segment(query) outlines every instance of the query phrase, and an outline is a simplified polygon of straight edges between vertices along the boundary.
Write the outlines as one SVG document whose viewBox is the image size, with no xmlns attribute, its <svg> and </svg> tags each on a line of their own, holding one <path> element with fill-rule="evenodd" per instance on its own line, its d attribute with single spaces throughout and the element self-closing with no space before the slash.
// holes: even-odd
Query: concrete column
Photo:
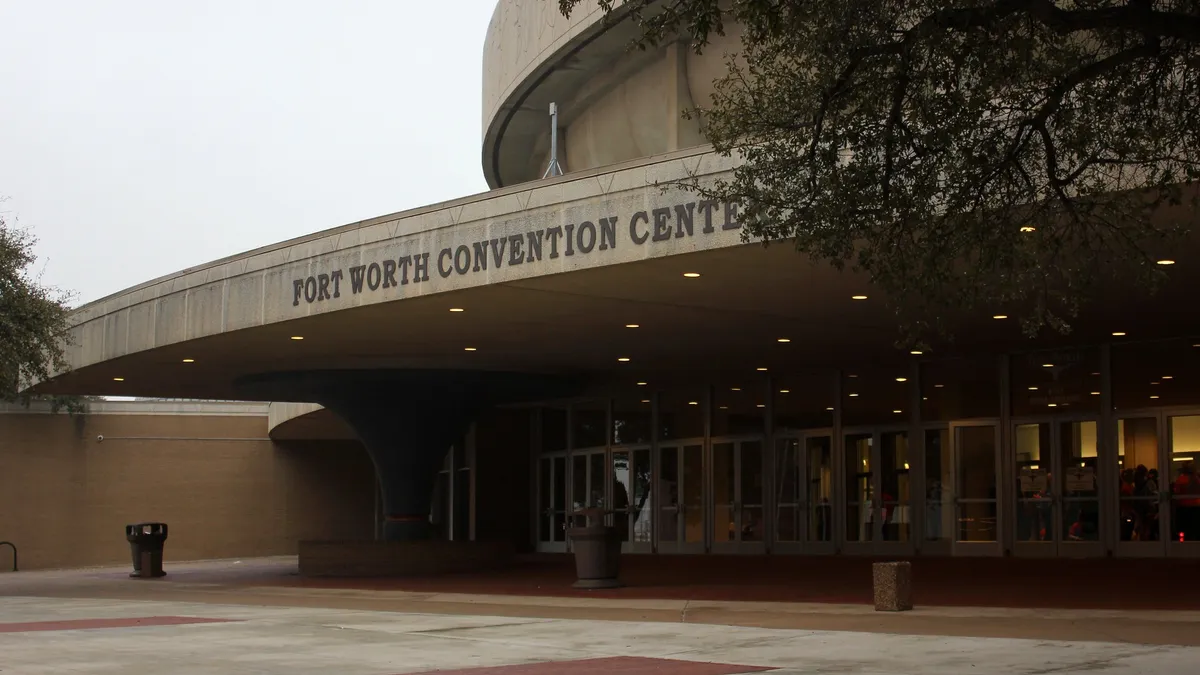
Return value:
<svg viewBox="0 0 1200 675">
<path fill-rule="evenodd" d="M 381 539 L 393 541 L 429 538 L 429 517 L 434 481 L 451 446 L 462 441 L 477 415 L 490 406 L 571 395 L 576 386 L 561 379 L 526 374 L 464 371 L 406 370 L 376 371 L 323 371 L 262 375 L 239 380 L 239 389 L 255 398 L 317 402 L 344 420 L 361 440 L 375 465 L 382 494 L 384 520 Z"/>
</svg>

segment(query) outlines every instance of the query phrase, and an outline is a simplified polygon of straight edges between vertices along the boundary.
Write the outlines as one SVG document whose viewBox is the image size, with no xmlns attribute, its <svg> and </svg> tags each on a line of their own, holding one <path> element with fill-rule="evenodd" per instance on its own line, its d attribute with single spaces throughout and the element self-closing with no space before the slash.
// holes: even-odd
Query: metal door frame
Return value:
<svg viewBox="0 0 1200 675">
<path fill-rule="evenodd" d="M 1164 493 L 1163 502 L 1169 507 L 1165 509 L 1166 525 L 1159 528 L 1170 534 L 1161 538 L 1165 541 L 1167 557 L 1200 558 L 1200 540 L 1187 542 L 1179 542 L 1174 534 L 1179 530 L 1174 522 L 1174 512 L 1169 505 L 1178 499 L 1173 493 L 1174 479 L 1167 485 L 1160 484 L 1160 493 Z M 1169 479 L 1175 462 L 1171 451 L 1174 443 L 1173 430 L 1170 420 L 1176 417 L 1200 417 L 1200 408 L 1192 406 L 1185 407 L 1181 406 L 1163 410 L 1160 424 L 1166 436 L 1160 442 L 1160 465 L 1168 468 L 1167 476 Z M 1196 460 L 1193 466 L 1200 466 L 1200 460 Z M 1160 480 L 1163 473 L 1160 469 Z"/>
<path fill-rule="evenodd" d="M 953 421 L 948 424 L 949 438 L 949 448 L 954 476 L 954 483 L 951 487 L 952 495 L 954 529 L 950 540 L 951 554 L 955 556 L 999 556 L 1003 554 L 1005 524 L 1006 517 L 1003 498 L 1005 482 L 1003 476 L 1003 427 L 1000 418 L 983 418 L 974 420 Z M 964 499 L 959 496 L 963 465 L 960 452 L 959 431 L 965 428 L 992 427 L 994 432 L 995 499 Z M 996 515 L 995 529 L 996 533 L 995 541 L 977 542 L 961 541 L 959 533 L 962 520 L 960 509 L 963 504 L 994 502 Z"/>
<path fill-rule="evenodd" d="M 674 509 L 678 516 L 676 523 L 676 541 L 662 541 L 660 537 L 661 529 L 661 516 L 667 508 L 659 501 L 653 516 L 655 550 L 660 553 L 705 553 L 708 548 L 708 532 L 710 525 L 708 517 L 710 492 L 707 483 L 709 469 L 707 441 L 703 436 L 686 439 L 674 439 L 666 441 L 659 441 L 654 444 L 654 475 L 657 486 L 661 486 L 662 450 L 672 448 L 677 449 L 676 466 L 678 478 L 678 486 L 682 488 L 686 485 L 684 481 L 685 449 L 689 447 L 699 447 L 701 460 L 700 482 L 701 498 L 700 509 L 703 521 L 701 525 L 702 536 L 700 542 L 686 542 L 686 507 L 683 490 L 677 489 L 677 502 Z"/>
<path fill-rule="evenodd" d="M 631 470 L 636 467 L 635 452 L 646 450 L 650 467 L 650 483 L 647 504 L 642 510 L 649 509 L 650 532 L 648 540 L 640 542 L 636 540 L 636 525 L 631 508 L 636 498 L 636 491 L 633 480 L 634 472 L 630 470 L 630 486 L 632 491 L 628 494 L 630 507 L 626 509 L 624 516 L 628 523 L 630 540 L 622 543 L 622 553 L 651 553 L 653 549 L 656 522 L 655 515 L 655 497 L 654 486 L 656 478 L 654 449 L 651 443 L 611 446 L 608 457 L 609 473 L 611 477 L 610 490 L 617 485 L 613 463 L 615 454 L 628 453 Z M 610 495 L 608 503 L 613 504 L 616 495 Z M 623 517 L 614 512 L 612 518 Z"/>
<path fill-rule="evenodd" d="M 760 434 L 745 434 L 717 437 L 709 439 L 706 461 L 706 503 L 707 535 L 711 543 L 710 549 L 713 553 L 732 554 L 763 554 L 767 552 L 770 487 L 767 470 L 768 460 L 768 436 Z M 734 502 L 737 536 L 735 541 L 719 541 L 716 534 L 715 469 L 715 447 L 719 444 L 731 444 L 733 448 L 733 460 L 735 469 Z M 742 448 L 745 443 L 758 443 L 760 447 L 760 469 L 763 486 L 763 499 L 761 504 L 744 504 L 741 492 L 742 484 Z M 742 516 L 746 506 L 757 506 L 762 512 L 762 540 L 746 542 L 742 540 L 743 523 Z"/>
<path fill-rule="evenodd" d="M 550 483 L 552 491 L 554 486 L 554 480 L 553 475 L 555 459 L 563 459 L 563 524 L 566 525 L 570 504 L 570 467 L 569 454 L 566 450 L 557 452 L 541 454 L 537 457 L 536 474 L 539 507 L 537 511 L 537 518 L 535 534 L 536 540 L 536 548 L 537 552 L 562 553 L 568 551 L 568 543 L 564 528 L 562 541 L 554 541 L 554 531 L 555 525 L 553 517 L 555 511 L 553 507 L 554 500 L 551 494 L 550 499 L 551 506 L 547 509 L 540 509 L 541 490 L 543 485 L 542 460 L 548 460 L 552 472 Z M 541 538 L 541 519 L 547 515 L 551 516 L 550 529 L 551 540 L 547 541 Z"/>
<path fill-rule="evenodd" d="M 881 517 L 883 506 L 881 499 L 882 489 L 882 435 L 892 433 L 903 433 L 908 444 L 910 457 L 908 464 L 914 466 L 912 430 L 909 425 L 886 425 L 845 427 L 841 429 L 840 440 L 843 487 L 838 494 L 837 510 L 841 515 L 840 522 L 844 524 L 842 530 L 835 535 L 835 540 L 841 541 L 843 553 L 863 555 L 912 555 L 915 551 L 916 530 L 913 515 L 914 496 L 912 476 L 914 471 L 909 468 L 909 499 L 907 505 L 897 499 L 897 508 L 907 507 L 909 515 L 909 536 L 907 541 L 886 541 L 882 539 L 884 522 Z M 847 466 L 848 448 L 846 442 L 847 436 L 870 434 L 872 438 L 870 459 L 871 467 L 871 500 L 869 504 L 871 515 L 871 541 L 852 541 L 848 539 L 846 529 L 850 523 L 848 511 L 849 502 L 847 490 L 848 484 Z"/>
<path fill-rule="evenodd" d="M 1104 493 L 1103 463 L 1105 459 L 1105 446 L 1101 416 L 1097 413 L 1046 415 L 1015 417 L 1009 423 L 1008 444 L 1004 465 L 1006 478 L 1011 480 L 1010 489 L 1006 490 L 1003 501 L 1006 515 L 1011 519 L 1012 526 L 1008 531 L 1011 538 L 1010 549 L 1015 557 L 1103 557 L 1105 553 L 1106 516 L 1104 506 Z M 1065 423 L 1082 423 L 1091 422 L 1096 425 L 1096 472 L 1094 478 L 1097 482 L 1096 502 L 1098 519 L 1097 525 L 1099 537 L 1096 541 L 1082 542 L 1069 542 L 1065 531 L 1064 520 L 1066 498 L 1057 490 L 1061 486 L 1065 488 L 1065 469 L 1063 465 L 1061 425 Z M 1042 424 L 1050 425 L 1049 454 L 1049 474 L 1051 482 L 1049 496 L 1041 501 L 1048 501 L 1050 506 L 1051 533 L 1048 541 L 1024 541 L 1017 538 L 1018 511 L 1023 498 L 1018 495 L 1018 477 L 1016 471 L 1017 427 Z"/>
<path fill-rule="evenodd" d="M 836 484 L 838 475 L 836 463 L 835 440 L 832 427 L 777 434 L 772 439 L 772 456 L 771 473 L 773 478 L 771 496 L 770 532 L 773 552 L 788 554 L 830 555 L 836 553 L 836 513 L 837 495 Z M 830 454 L 830 501 L 828 505 L 830 535 L 827 541 L 816 541 L 811 538 L 810 502 L 812 498 L 809 492 L 811 481 L 808 474 L 809 464 L 808 442 L 810 438 L 828 438 Z M 796 541 L 779 541 L 777 536 L 778 508 L 782 505 L 778 500 L 778 487 L 782 478 L 779 471 L 778 456 L 780 441 L 796 441 L 803 469 L 797 489 L 797 502 L 786 504 L 798 510 L 798 537 Z"/>
</svg>

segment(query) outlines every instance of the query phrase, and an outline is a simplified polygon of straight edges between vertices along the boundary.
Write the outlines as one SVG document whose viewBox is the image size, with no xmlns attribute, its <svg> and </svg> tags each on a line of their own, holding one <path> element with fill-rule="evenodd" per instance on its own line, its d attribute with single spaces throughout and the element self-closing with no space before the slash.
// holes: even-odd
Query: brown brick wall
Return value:
<svg viewBox="0 0 1200 675">
<path fill-rule="evenodd" d="M 19 546 L 22 569 L 55 568 L 129 562 L 129 548 L 123 537 L 124 524 L 146 520 L 164 521 L 171 527 L 164 557 L 166 561 L 293 554 L 300 539 L 371 539 L 374 519 L 373 467 L 358 442 L 333 441 L 273 442 L 267 439 L 267 416 L 234 416 L 95 414 L 78 416 L 16 413 L 0 415 L 0 540 L 12 540 Z M 168 437 L 172 440 L 129 440 L 120 437 Z M 7 551 L 0 552 L 0 567 L 8 563 Z M 231 441 L 216 438 L 265 439 Z"/>
</svg>

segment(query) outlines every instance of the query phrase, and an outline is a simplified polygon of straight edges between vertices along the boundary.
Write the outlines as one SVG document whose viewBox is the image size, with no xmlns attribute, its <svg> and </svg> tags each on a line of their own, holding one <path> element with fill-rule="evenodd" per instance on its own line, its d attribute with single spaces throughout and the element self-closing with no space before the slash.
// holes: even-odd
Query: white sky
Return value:
<svg viewBox="0 0 1200 675">
<path fill-rule="evenodd" d="M 5 0 L 0 3 L 0 195 L 9 198 L 0 208 L 37 235 L 42 281 L 76 293 L 76 303 L 87 302 L 177 270 L 317 230 L 486 190 L 481 169 L 481 47 L 496 0 L 207 0 L 200 2 L 129 0 Z"/>
</svg>

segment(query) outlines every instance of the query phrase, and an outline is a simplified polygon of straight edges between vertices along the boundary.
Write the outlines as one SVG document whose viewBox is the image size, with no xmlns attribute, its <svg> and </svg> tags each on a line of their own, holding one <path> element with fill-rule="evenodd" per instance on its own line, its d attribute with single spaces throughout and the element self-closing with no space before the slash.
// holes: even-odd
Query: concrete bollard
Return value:
<svg viewBox="0 0 1200 675">
<path fill-rule="evenodd" d="M 911 564 L 907 562 L 884 562 L 873 564 L 873 574 L 874 602 L 876 611 L 907 611 L 913 608 L 911 597 Z"/>
</svg>

